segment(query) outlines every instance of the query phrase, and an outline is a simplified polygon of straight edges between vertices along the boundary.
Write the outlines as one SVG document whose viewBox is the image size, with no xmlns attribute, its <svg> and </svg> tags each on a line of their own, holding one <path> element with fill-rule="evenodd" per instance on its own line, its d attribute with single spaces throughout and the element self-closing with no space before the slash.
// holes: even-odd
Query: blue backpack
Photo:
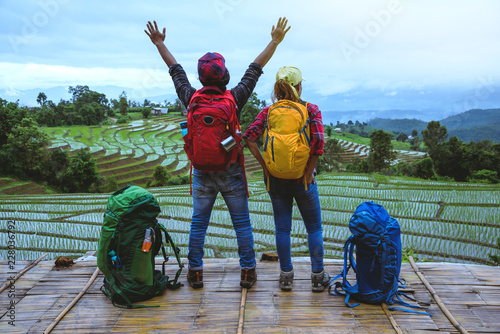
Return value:
<svg viewBox="0 0 500 334">
<path fill-rule="evenodd" d="M 342 272 L 332 280 L 329 289 L 329 294 L 344 296 L 346 306 L 353 307 L 358 306 L 359 302 L 350 306 L 349 301 L 351 297 L 357 301 L 372 304 L 378 304 L 385 303 L 389 305 L 396 303 L 409 307 L 423 308 L 405 303 L 401 300 L 400 295 L 412 300 L 417 301 L 397 289 L 404 286 L 404 280 L 399 280 L 402 258 L 402 250 L 400 234 L 400 227 L 398 221 L 389 215 L 383 206 L 372 202 L 364 202 L 358 206 L 350 220 L 349 228 L 353 235 L 348 238 L 344 246 L 344 266 Z M 348 270 L 352 267 L 356 274 L 356 285 L 351 285 L 347 279 Z M 337 278 L 342 278 L 342 283 L 338 282 L 333 283 Z M 356 262 L 354 258 L 354 252 L 356 252 Z M 425 312 L 413 312 L 419 313 L 430 314 Z M 389 306 L 390 310 L 394 308 Z"/>
</svg>

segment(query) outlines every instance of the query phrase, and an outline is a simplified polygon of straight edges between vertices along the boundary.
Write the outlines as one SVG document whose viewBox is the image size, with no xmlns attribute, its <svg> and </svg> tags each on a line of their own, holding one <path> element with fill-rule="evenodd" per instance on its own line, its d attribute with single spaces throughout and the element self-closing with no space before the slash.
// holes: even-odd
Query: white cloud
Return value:
<svg viewBox="0 0 500 334">
<path fill-rule="evenodd" d="M 99 67 L 87 68 L 67 66 L 36 64 L 22 64 L 2 62 L 0 65 L 0 71 L 2 74 L 2 86 L 11 89 L 23 89 L 43 88 L 57 86 L 65 86 L 83 84 L 95 86 L 112 85 L 127 87 L 132 87 L 138 90 L 144 90 L 160 88 L 164 89 L 173 87 L 172 81 L 166 67 L 162 68 L 107 68 Z"/>
<path fill-rule="evenodd" d="M 355 88 L 377 88 L 393 91 L 402 86 L 423 88 L 429 85 L 452 85 L 458 83 L 475 87 L 478 77 L 500 77 L 500 68 L 497 64 L 500 54 L 498 39 L 500 2 L 493 0 L 443 0 L 439 1 L 377 0 L 340 1 L 320 0 L 301 1 L 291 0 L 262 1 L 224 0 L 176 2 L 159 0 L 143 2 L 127 0 L 119 2 L 52 0 L 32 2 L 10 1 L 2 4 L 0 19 L 4 24 L 0 33 L 0 40 L 9 47 L 0 49 L 0 88 L 25 89 L 77 84 L 130 86 L 138 90 L 158 88 L 173 90 L 166 67 L 143 31 L 148 20 L 156 19 L 161 27 L 167 26 L 166 43 L 176 58 L 185 68 L 195 86 L 199 84 L 196 79 L 196 61 L 206 51 L 219 51 L 225 56 L 232 77 L 231 84 L 235 84 L 250 63 L 269 42 L 271 28 L 279 16 L 287 16 L 292 28 L 265 69 L 256 91 L 268 99 L 277 69 L 284 64 L 299 66 L 307 79 L 307 88 L 323 96 L 346 92 Z M 340 47 L 346 43 L 358 49 L 348 60 Z M 369 36 L 364 45 L 359 34 Z M 12 45 L 12 38 L 17 38 L 17 44 Z"/>
</svg>

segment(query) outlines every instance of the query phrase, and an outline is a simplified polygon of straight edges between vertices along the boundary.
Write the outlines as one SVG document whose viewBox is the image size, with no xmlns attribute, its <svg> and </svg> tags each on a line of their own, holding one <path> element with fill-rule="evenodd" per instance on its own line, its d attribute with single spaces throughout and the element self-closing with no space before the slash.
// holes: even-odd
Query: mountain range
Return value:
<svg viewBox="0 0 500 334">
<path fill-rule="evenodd" d="M 488 139 L 494 142 L 500 142 L 500 109 L 474 109 L 439 120 L 440 124 L 446 126 L 449 137 L 456 136 L 462 141 L 467 142 L 472 140 L 477 142 L 484 139 Z M 427 126 L 427 122 L 412 118 L 400 119 L 374 118 L 367 123 L 371 126 L 386 131 L 406 133 L 409 136 L 414 129 L 418 131 L 419 135 Z"/>
<path fill-rule="evenodd" d="M 390 89 L 386 88 L 375 88 L 369 89 L 358 87 L 345 92 L 324 95 L 312 90 L 304 90 L 303 99 L 318 105 L 322 113 L 324 124 L 346 123 L 350 120 L 354 121 L 367 122 L 376 118 L 397 119 L 415 119 L 427 122 L 433 120 L 442 120 L 453 115 L 457 115 L 472 109 L 491 109 L 500 107 L 500 83 L 481 84 L 475 89 L 470 90 L 448 87 L 407 88 Z M 165 101 L 174 102 L 177 97 L 175 91 L 171 88 L 167 94 L 164 89 L 155 88 L 144 90 L 115 86 L 89 86 L 90 89 L 106 95 L 108 99 L 118 99 L 120 94 L 125 90 L 128 99 L 143 103 L 146 98 L 152 102 L 161 103 Z M 72 97 L 68 92 L 68 87 L 59 86 L 46 89 L 17 90 L 13 89 L 0 89 L 0 97 L 8 101 L 19 101 L 21 105 L 36 106 L 36 100 L 39 93 L 44 92 L 49 100 L 58 103 L 61 99 L 68 100 Z"/>
</svg>

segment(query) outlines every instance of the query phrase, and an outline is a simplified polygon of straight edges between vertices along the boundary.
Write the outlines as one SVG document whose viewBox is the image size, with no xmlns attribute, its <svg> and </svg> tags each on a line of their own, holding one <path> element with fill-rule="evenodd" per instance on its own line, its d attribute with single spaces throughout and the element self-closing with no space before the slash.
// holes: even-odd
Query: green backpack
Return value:
<svg viewBox="0 0 500 334">
<path fill-rule="evenodd" d="M 166 288 L 175 289 L 180 287 L 182 283 L 177 282 L 183 267 L 180 260 L 179 251 L 164 226 L 158 223 L 156 218 L 160 211 L 159 203 L 151 193 L 141 187 L 130 185 L 114 192 L 108 200 L 99 242 L 97 254 L 97 265 L 104 275 L 104 284 L 100 289 L 106 296 L 110 297 L 113 304 L 118 307 L 147 307 L 140 305 L 132 305 L 132 303 L 146 300 L 163 293 Z M 165 264 L 168 260 L 162 240 L 162 232 L 172 248 L 179 265 L 175 278 L 171 281 L 165 274 Z M 155 269 L 155 257 L 161 248 L 164 260 L 161 271 Z"/>
</svg>

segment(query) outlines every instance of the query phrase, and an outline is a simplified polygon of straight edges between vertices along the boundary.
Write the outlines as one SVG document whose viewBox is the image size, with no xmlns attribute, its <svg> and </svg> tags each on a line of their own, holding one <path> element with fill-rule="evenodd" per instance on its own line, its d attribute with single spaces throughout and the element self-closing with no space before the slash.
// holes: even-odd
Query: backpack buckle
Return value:
<svg viewBox="0 0 500 334">
<path fill-rule="evenodd" d="M 118 268 L 122 265 L 120 257 L 116 254 L 114 250 L 113 250 L 108 253 L 109 254 L 111 258 L 111 262 L 114 267 Z"/>
</svg>

